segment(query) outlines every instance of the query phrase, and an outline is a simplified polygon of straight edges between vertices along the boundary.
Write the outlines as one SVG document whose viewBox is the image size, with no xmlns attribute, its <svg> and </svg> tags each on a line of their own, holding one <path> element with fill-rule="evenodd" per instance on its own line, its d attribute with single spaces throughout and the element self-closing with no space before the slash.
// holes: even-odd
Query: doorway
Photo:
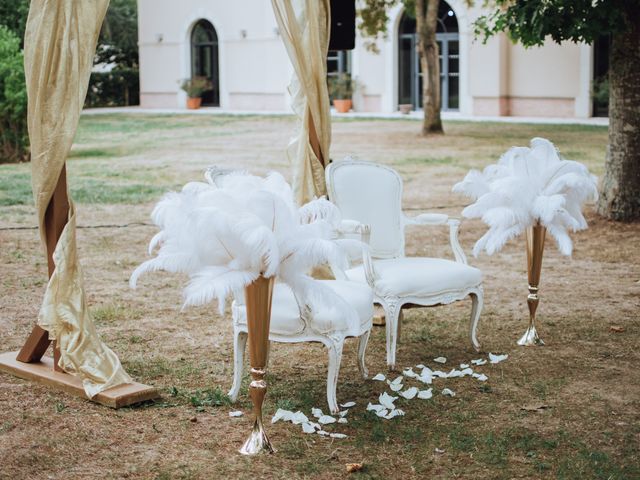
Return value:
<svg viewBox="0 0 640 480">
<path fill-rule="evenodd" d="M 193 28 L 191 36 L 191 74 L 192 78 L 197 76 L 209 79 L 214 88 L 204 93 L 202 97 L 202 105 L 209 106 L 220 106 L 218 52 L 218 38 L 214 27 L 208 20 L 199 20 Z"/>
</svg>

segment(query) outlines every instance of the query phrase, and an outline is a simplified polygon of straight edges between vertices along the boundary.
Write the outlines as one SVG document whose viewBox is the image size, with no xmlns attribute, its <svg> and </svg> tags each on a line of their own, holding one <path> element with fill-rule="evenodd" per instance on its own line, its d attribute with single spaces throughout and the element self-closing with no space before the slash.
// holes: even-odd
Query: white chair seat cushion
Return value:
<svg viewBox="0 0 640 480">
<path fill-rule="evenodd" d="M 375 293 L 380 297 L 390 296 L 405 297 L 419 297 L 432 296 L 451 291 L 459 291 L 479 285 L 482 280 L 482 274 L 479 269 L 460 263 L 443 259 L 419 257 L 401 257 L 403 258 L 377 260 L 373 262 L 376 274 Z M 359 266 L 346 272 L 347 277 L 353 281 L 366 283 L 363 267 Z"/>
<path fill-rule="evenodd" d="M 336 309 L 329 305 L 314 314 L 310 326 L 315 330 L 324 334 L 335 332 L 340 332 L 348 336 L 359 336 L 370 328 L 373 315 L 373 292 L 368 285 L 349 281 L 333 280 L 323 280 L 319 282 L 330 288 L 352 306 L 356 312 L 358 320 L 346 318 L 336 314 Z M 300 317 L 300 311 L 294 295 L 288 285 L 281 283 L 276 283 L 274 287 L 270 328 L 270 333 L 285 336 L 296 336 L 304 331 L 304 323 Z M 246 313 L 244 305 L 238 305 L 234 301 L 233 307 L 234 321 L 246 330 Z"/>
</svg>

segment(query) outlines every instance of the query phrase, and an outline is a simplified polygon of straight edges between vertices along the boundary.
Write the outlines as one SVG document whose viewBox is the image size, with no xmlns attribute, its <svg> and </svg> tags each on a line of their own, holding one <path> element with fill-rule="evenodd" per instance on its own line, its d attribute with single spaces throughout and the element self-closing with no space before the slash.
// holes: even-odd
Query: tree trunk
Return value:
<svg viewBox="0 0 640 480">
<path fill-rule="evenodd" d="M 605 173 L 601 188 L 597 211 L 602 215 L 614 220 L 623 221 L 640 220 L 640 25 L 637 20 L 640 16 L 640 8 L 629 2 L 626 13 L 629 27 L 628 31 L 612 35 L 609 80 L 609 142 L 605 166 Z"/>
<path fill-rule="evenodd" d="M 438 45 L 436 41 L 437 19 L 439 0 L 417 0 L 416 4 L 416 21 L 418 36 L 418 43 L 423 80 L 423 109 L 424 115 L 422 129 L 422 134 L 427 135 L 431 133 L 444 133 L 440 115 L 441 104 L 440 97 L 440 71 Z"/>
</svg>

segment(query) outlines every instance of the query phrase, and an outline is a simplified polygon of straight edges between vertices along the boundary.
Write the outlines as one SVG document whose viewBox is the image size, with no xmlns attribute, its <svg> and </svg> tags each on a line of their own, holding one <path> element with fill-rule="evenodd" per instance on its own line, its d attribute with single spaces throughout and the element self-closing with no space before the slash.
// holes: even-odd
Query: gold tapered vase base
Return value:
<svg viewBox="0 0 640 480">
<path fill-rule="evenodd" d="M 271 444 L 260 422 L 256 420 L 251 434 L 239 451 L 242 455 L 247 455 L 270 454 L 276 451 Z"/>
<path fill-rule="evenodd" d="M 518 345 L 523 346 L 544 346 L 545 344 L 543 340 L 539 337 L 535 326 L 531 325 L 524 334 L 517 342 Z"/>
</svg>

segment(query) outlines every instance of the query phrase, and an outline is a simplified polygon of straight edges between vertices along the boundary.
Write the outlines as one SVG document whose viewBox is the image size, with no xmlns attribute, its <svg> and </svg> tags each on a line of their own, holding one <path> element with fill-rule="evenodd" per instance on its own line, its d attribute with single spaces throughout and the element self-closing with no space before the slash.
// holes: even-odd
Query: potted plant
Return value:
<svg viewBox="0 0 640 480">
<path fill-rule="evenodd" d="M 187 109 L 196 109 L 200 108 L 203 94 L 213 88 L 212 82 L 205 77 L 198 76 L 183 80 L 180 88 L 185 91 L 188 97 L 187 102 Z"/>
<path fill-rule="evenodd" d="M 329 78 L 328 84 L 330 97 L 337 112 L 342 113 L 348 112 L 352 107 L 352 96 L 357 87 L 357 83 L 355 79 L 352 79 L 351 74 L 343 72 Z"/>
</svg>

